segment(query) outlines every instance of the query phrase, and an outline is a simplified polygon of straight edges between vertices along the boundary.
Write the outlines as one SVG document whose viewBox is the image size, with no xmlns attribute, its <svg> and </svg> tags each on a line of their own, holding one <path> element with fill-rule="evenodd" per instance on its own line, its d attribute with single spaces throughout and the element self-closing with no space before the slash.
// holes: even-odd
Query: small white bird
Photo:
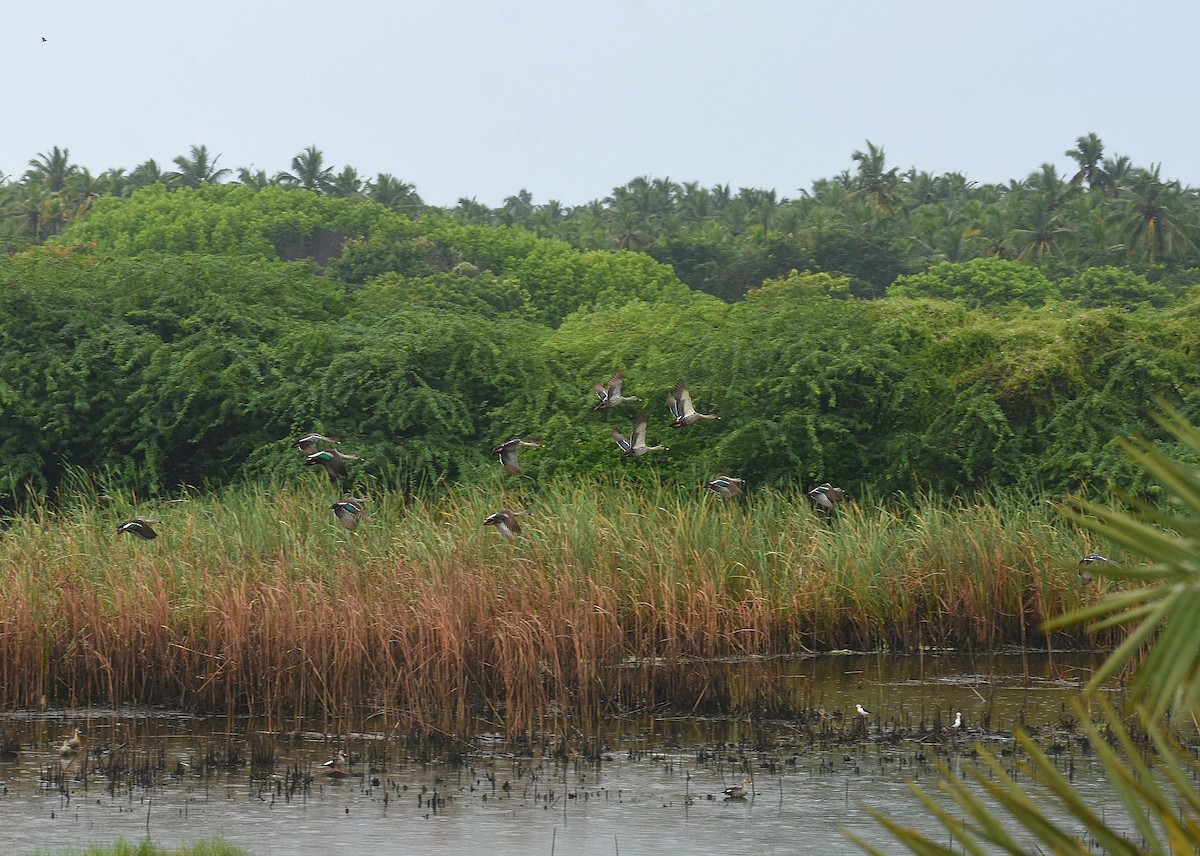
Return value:
<svg viewBox="0 0 1200 856">
<path fill-rule="evenodd" d="M 951 728 L 957 730 L 961 728 L 962 724 L 962 715 L 960 711 L 956 713 L 955 719 Z"/>
<path fill-rule="evenodd" d="M 869 717 L 871 714 L 860 704 L 856 703 L 855 707 L 858 714 L 863 717 Z"/>
</svg>

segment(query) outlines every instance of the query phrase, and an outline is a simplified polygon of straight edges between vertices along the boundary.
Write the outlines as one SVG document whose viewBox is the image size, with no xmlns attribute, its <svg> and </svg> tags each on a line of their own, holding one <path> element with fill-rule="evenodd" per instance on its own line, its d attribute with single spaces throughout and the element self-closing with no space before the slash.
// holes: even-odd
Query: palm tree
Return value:
<svg viewBox="0 0 1200 856">
<path fill-rule="evenodd" d="M 1079 169 L 1070 180 L 1071 187 L 1078 187 L 1086 180 L 1089 190 L 1104 190 L 1111 186 L 1112 180 L 1103 167 L 1103 145 L 1096 133 L 1090 133 L 1077 139 L 1075 148 L 1067 150 L 1065 154 L 1077 162 Z"/>
<path fill-rule="evenodd" d="M 461 197 L 453 211 L 459 222 L 470 225 L 492 225 L 495 220 L 492 210 L 474 198 Z"/>
<path fill-rule="evenodd" d="M 345 198 L 361 197 L 363 195 L 364 183 L 353 166 L 346 165 L 330 182 L 327 189 L 330 196 Z"/>
<path fill-rule="evenodd" d="M 205 145 L 192 145 L 189 156 L 178 156 L 172 160 L 179 170 L 167 175 L 168 181 L 178 186 L 196 188 L 203 184 L 215 184 L 231 172 L 228 168 L 217 169 L 216 164 L 219 159 L 219 155 L 210 159 L 210 155 Z"/>
<path fill-rule="evenodd" d="M 38 183 L 45 187 L 52 193 L 58 193 L 63 189 L 68 179 L 78 171 L 78 167 L 70 162 L 68 149 L 54 146 L 49 154 L 39 153 L 35 159 L 29 161 L 29 168 L 25 174 L 25 180 Z"/>
<path fill-rule="evenodd" d="M 1124 186 L 1126 192 L 1124 207 L 1127 238 L 1125 242 L 1129 258 L 1138 257 L 1153 265 L 1163 257 L 1171 257 L 1195 251 L 1196 245 L 1189 237 L 1182 218 L 1189 207 L 1184 190 L 1178 181 L 1163 182 L 1160 178 L 1160 164 L 1155 164 L 1149 170 L 1139 169 L 1133 172 Z"/>
<path fill-rule="evenodd" d="M 167 184 L 167 176 L 154 159 L 150 159 L 134 168 L 129 176 L 130 185 L 135 189 L 156 184 Z"/>
<path fill-rule="evenodd" d="M 275 183 L 267 174 L 265 170 L 261 169 L 254 169 L 252 165 L 251 167 L 239 167 L 236 172 L 236 183 L 258 190 L 263 189 Z"/>
<path fill-rule="evenodd" d="M 305 188 L 323 194 L 333 182 L 333 166 L 325 166 L 323 153 L 313 145 L 306 148 L 292 159 L 291 166 L 292 172 L 279 172 L 275 179 L 281 183 Z"/>
<path fill-rule="evenodd" d="M 423 202 L 414 185 L 403 181 L 388 173 L 379 173 L 375 179 L 367 183 L 367 196 L 372 200 L 398 213 L 417 214 L 423 206 Z"/>
<path fill-rule="evenodd" d="M 885 150 L 881 147 L 877 147 L 868 140 L 866 152 L 856 150 L 851 157 L 859 165 L 853 182 L 854 188 L 850 198 L 870 200 L 881 214 L 889 214 L 904 210 L 898 191 L 898 168 L 885 169 L 886 163 Z"/>
</svg>

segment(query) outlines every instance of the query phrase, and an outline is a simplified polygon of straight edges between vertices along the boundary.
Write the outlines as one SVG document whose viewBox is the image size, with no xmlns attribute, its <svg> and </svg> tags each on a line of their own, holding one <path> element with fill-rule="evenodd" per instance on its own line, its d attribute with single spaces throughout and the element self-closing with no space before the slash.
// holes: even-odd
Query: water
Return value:
<svg viewBox="0 0 1200 856">
<path fill-rule="evenodd" d="M 1072 770 L 1076 787 L 1099 805 L 1107 798 L 1092 758 L 1072 737 L 1069 702 L 1094 663 L 1089 655 L 985 658 L 828 656 L 775 662 L 767 671 L 749 664 L 727 664 L 747 676 L 741 692 L 775 696 L 750 684 L 769 679 L 783 692 L 812 700 L 808 716 L 760 720 L 655 716 L 612 722 L 596 744 L 583 741 L 515 746 L 483 733 L 468 743 L 429 748 L 406 741 L 379 715 L 338 728 L 279 733 L 244 720 L 200 719 L 160 710 L 10 712 L 0 722 L 20 743 L 16 757 L 0 761 L 0 853 L 16 855 L 151 838 L 160 847 L 219 837 L 258 856 L 281 856 L 350 848 L 359 853 L 493 854 L 823 854 L 860 852 L 837 830 L 841 825 L 894 853 L 898 847 L 864 809 L 878 807 L 896 820 L 948 840 L 907 787 L 913 781 L 934 791 L 940 759 L 957 775 L 976 738 L 998 753 L 1011 749 L 1010 729 L 1021 721 L 1059 749 L 1062 768 Z M 57 748 L 76 724 L 84 730 L 89 747 L 64 770 Z M 345 779 L 330 779 L 321 765 L 340 748 L 351 758 Z M 721 792 L 747 775 L 753 771 L 753 798 L 727 801 Z M 961 709 L 966 727 L 959 733 L 947 728 Z M 856 703 L 872 712 L 865 724 L 853 711 Z M 598 760 L 585 757 L 599 745 Z M 934 734 L 935 714 L 944 727 Z"/>
</svg>

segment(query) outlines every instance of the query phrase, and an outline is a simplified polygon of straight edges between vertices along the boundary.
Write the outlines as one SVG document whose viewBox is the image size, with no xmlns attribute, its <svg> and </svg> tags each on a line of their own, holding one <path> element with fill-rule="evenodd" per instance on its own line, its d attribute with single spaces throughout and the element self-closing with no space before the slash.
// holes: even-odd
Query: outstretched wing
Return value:
<svg viewBox="0 0 1200 856">
<path fill-rule="evenodd" d="M 624 437 L 619 430 L 613 429 L 612 434 L 613 438 L 623 452 L 628 452 L 631 450 L 632 446 L 631 442 Z"/>
<path fill-rule="evenodd" d="M 647 423 L 647 417 L 643 414 L 639 414 L 632 427 L 630 439 L 630 444 L 632 448 L 637 448 L 645 446 L 645 434 Z"/>
</svg>

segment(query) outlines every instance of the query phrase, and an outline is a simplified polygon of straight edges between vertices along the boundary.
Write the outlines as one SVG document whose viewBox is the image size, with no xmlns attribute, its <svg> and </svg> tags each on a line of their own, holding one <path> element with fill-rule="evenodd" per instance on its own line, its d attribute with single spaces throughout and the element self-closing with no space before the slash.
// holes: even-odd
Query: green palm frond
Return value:
<svg viewBox="0 0 1200 856">
<path fill-rule="evenodd" d="M 1123 812 L 1108 804 L 1102 813 L 1094 808 L 1031 737 L 1018 733 L 1017 740 L 1026 757 L 1011 774 L 998 758 L 980 746 L 980 762 L 964 767 L 965 776 L 957 777 L 943 765 L 939 788 L 954 805 L 954 812 L 914 784 L 911 788 L 951 836 L 951 846 L 934 841 L 925 834 L 902 826 L 873 809 L 870 813 L 913 854 L 1002 853 L 1109 854 L 1162 854 L 1195 852 L 1200 839 L 1200 797 L 1192 784 L 1200 766 L 1161 730 L 1151 735 L 1162 762 L 1153 769 L 1119 716 L 1106 702 L 1100 702 L 1100 721 L 1091 722 L 1081 702 L 1073 704 L 1085 735 Z M 851 833 L 845 833 L 866 852 L 882 856 L 883 852 Z"/>
<path fill-rule="evenodd" d="M 1200 470 L 1173 459 L 1144 440 L 1122 441 L 1131 459 L 1161 484 L 1172 497 L 1173 503 L 1156 508 L 1130 497 L 1124 497 L 1136 514 L 1077 499 L 1063 513 L 1079 525 L 1126 549 L 1128 554 L 1142 557 L 1149 563 L 1138 566 L 1105 565 L 1104 575 L 1140 584 L 1139 588 L 1115 592 L 1047 623 L 1047 630 L 1088 623 L 1097 629 L 1119 625 L 1130 627 L 1129 635 L 1097 671 L 1086 688 L 1090 693 L 1116 674 L 1136 664 L 1129 684 L 1135 700 L 1145 705 L 1151 723 L 1159 721 L 1171 710 L 1192 712 L 1200 702 L 1200 646 L 1196 645 L 1195 633 L 1200 624 Z M 1200 454 L 1200 431 L 1174 410 L 1164 405 L 1162 413 L 1155 416 L 1161 425 L 1186 448 Z"/>
<path fill-rule="evenodd" d="M 1172 500 L 1158 507 L 1118 493 L 1133 513 L 1076 498 L 1063 513 L 1075 523 L 1124 548 L 1127 556 L 1145 559 L 1141 565 L 1105 563 L 1095 571 L 1130 584 L 1046 623 L 1049 630 L 1084 624 L 1098 630 L 1120 626 L 1129 629 L 1125 640 L 1109 655 L 1083 691 L 1100 709 L 1099 721 L 1093 722 L 1079 699 L 1072 705 L 1103 772 L 1112 795 L 1124 810 L 1117 819 L 1110 807 L 1100 817 L 1028 735 L 1016 735 L 1029 760 L 1017 765 L 1031 783 L 1018 782 L 993 755 L 980 747 L 980 762 L 966 765 L 960 778 L 945 768 L 939 788 L 958 810 L 952 812 L 914 784 L 916 794 L 960 849 L 948 848 L 873 811 L 872 815 L 912 854 L 1055 853 L 1161 854 L 1200 853 L 1200 793 L 1194 785 L 1200 770 L 1195 758 L 1171 738 L 1167 730 L 1168 714 L 1193 723 L 1200 704 L 1200 649 L 1195 636 L 1200 623 L 1200 469 L 1172 458 L 1146 440 L 1122 441 L 1129 457 L 1162 485 Z M 1117 713 L 1096 690 L 1118 672 L 1129 672 L 1128 690 L 1138 728 L 1143 729 L 1154 751 L 1136 742 Z M 1200 431 L 1174 409 L 1163 405 L 1156 421 L 1186 449 L 1200 457 Z M 883 852 L 847 833 L 867 853 Z"/>
</svg>

